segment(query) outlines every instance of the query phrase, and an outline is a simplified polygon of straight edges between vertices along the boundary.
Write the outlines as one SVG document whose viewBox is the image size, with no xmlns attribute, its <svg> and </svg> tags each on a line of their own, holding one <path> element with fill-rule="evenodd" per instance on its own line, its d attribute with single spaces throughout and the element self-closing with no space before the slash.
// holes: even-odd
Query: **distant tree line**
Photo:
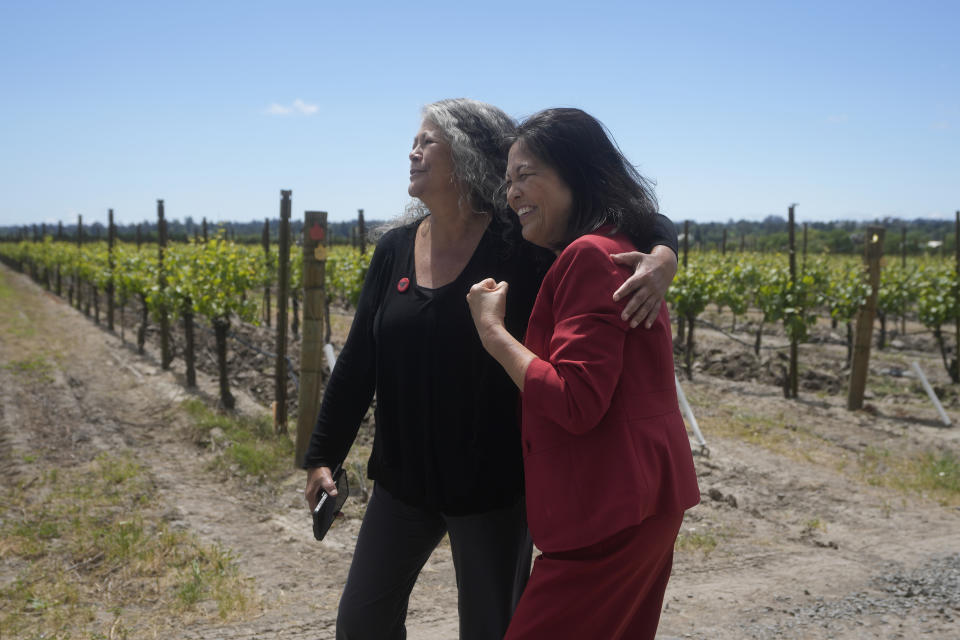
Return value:
<svg viewBox="0 0 960 640">
<path fill-rule="evenodd" d="M 884 218 L 868 221 L 806 222 L 807 253 L 853 254 L 862 252 L 866 227 L 873 225 L 884 226 L 887 230 L 884 241 L 884 255 L 900 254 L 904 243 L 908 255 L 943 252 L 951 256 L 954 248 L 954 221 L 946 220 Z M 786 252 L 789 244 L 789 234 L 785 217 L 771 215 L 760 221 L 737 221 L 698 223 L 691 221 L 689 228 L 690 237 L 688 241 L 691 250 L 720 250 L 724 243 L 724 232 L 726 232 L 725 245 L 726 251 L 747 250 L 765 252 Z M 796 237 L 798 252 L 803 241 L 804 224 L 801 220 L 796 227 Z M 683 234 L 683 221 L 675 220 L 679 234 Z"/>
<path fill-rule="evenodd" d="M 69 224 L 57 225 L 25 225 L 0 227 L 0 241 L 30 240 L 43 235 L 56 238 L 61 233 L 64 240 L 75 240 L 77 236 L 77 222 Z M 265 220 L 242 222 L 207 222 L 207 235 L 211 237 L 222 230 L 230 240 L 244 244 L 261 243 Z M 139 240 L 144 243 L 155 243 L 158 237 L 156 221 L 116 225 L 117 236 L 120 241 L 133 242 Z M 168 240 L 172 242 L 184 242 L 203 236 L 203 221 L 198 222 L 189 216 L 183 221 L 167 219 L 166 223 Z M 355 240 L 357 232 L 357 221 L 328 222 L 328 236 L 331 244 L 350 244 Z M 97 221 L 89 224 L 83 222 L 83 242 L 94 242 L 107 239 L 107 225 Z M 279 218 L 268 220 L 271 242 L 278 242 Z M 303 221 L 290 222 L 291 237 L 298 239 L 302 231 Z M 384 223 L 380 221 L 366 221 L 366 228 L 368 232 Z"/>
<path fill-rule="evenodd" d="M 949 220 L 883 218 L 870 221 L 851 221 L 811 222 L 806 224 L 807 253 L 849 254 L 862 252 L 864 233 L 868 225 L 879 225 L 886 227 L 884 254 L 900 254 L 905 240 L 907 254 L 940 253 L 951 255 L 954 249 L 954 222 Z M 788 244 L 787 220 L 772 214 L 761 221 L 690 222 L 688 243 L 691 250 L 709 250 L 777 252 L 785 251 Z M 77 223 L 61 225 L 25 225 L 0 227 L 0 241 L 28 240 L 44 235 L 56 237 L 60 232 L 64 239 L 77 239 Z M 261 243 L 265 220 L 245 222 L 206 222 L 208 236 L 224 230 L 229 238 L 240 243 Z M 157 242 L 157 222 L 117 225 L 119 240 L 131 242 L 140 241 L 146 243 Z M 167 233 L 170 241 L 183 242 L 202 236 L 203 223 L 188 216 L 183 221 L 167 220 Z M 357 241 L 358 227 L 356 220 L 329 222 L 328 231 L 330 244 L 351 244 Z M 83 227 L 84 241 L 106 240 L 107 235 L 106 224 L 94 222 Z M 270 219 L 269 226 L 271 241 L 276 242 L 280 219 Z M 302 230 L 303 221 L 291 221 L 291 237 L 298 238 Z M 365 226 L 367 233 L 382 225 L 383 221 L 367 220 Z M 797 226 L 798 251 L 803 240 L 803 225 L 801 221 Z M 679 233 L 683 234 L 684 220 L 674 219 Z"/>
</svg>

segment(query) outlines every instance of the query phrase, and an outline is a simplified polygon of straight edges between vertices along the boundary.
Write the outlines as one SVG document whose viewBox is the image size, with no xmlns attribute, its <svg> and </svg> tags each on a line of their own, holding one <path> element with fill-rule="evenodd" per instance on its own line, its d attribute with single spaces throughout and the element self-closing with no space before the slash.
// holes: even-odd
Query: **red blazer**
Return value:
<svg viewBox="0 0 960 640">
<path fill-rule="evenodd" d="M 608 254 L 636 250 L 624 235 L 604 236 L 599 233 L 582 236 L 566 248 L 547 272 L 530 317 L 524 344 L 537 356 L 526 372 L 522 397 L 522 436 L 528 520 L 534 542 L 544 552 L 562 551 L 588 546 L 657 514 L 677 514 L 699 503 L 699 491 L 690 446 L 676 397 L 671 330 L 665 303 L 652 327 L 631 329 L 620 317 L 623 304 L 612 301 L 612 293 L 632 271 L 613 263 Z"/>
</svg>

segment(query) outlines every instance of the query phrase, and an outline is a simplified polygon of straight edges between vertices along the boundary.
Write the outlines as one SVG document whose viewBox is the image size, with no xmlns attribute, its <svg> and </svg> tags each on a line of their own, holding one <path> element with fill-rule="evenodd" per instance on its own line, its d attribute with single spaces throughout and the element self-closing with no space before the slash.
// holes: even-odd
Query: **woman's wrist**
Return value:
<svg viewBox="0 0 960 640">
<path fill-rule="evenodd" d="M 531 361 L 535 359 L 534 354 L 508 332 L 503 324 L 493 324 L 486 330 L 480 333 L 481 342 L 488 353 L 501 364 L 508 375 L 522 392 L 523 389 L 526 371 Z"/>
<path fill-rule="evenodd" d="M 481 328 L 478 332 L 481 342 L 488 352 L 503 344 L 505 336 L 513 339 L 507 331 L 502 321 L 500 322 L 492 322 Z"/>
</svg>

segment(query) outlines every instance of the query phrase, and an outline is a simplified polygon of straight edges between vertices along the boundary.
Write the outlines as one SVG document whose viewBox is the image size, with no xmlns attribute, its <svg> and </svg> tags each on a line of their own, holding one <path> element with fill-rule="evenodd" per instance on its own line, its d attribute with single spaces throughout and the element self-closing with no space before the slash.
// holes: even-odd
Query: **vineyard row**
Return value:
<svg viewBox="0 0 960 640">
<path fill-rule="evenodd" d="M 148 317 L 156 321 L 169 313 L 181 317 L 204 316 L 218 334 L 227 332 L 232 318 L 259 325 L 263 306 L 278 278 L 278 253 L 275 244 L 265 248 L 228 241 L 222 233 L 206 241 L 200 239 L 184 244 L 172 244 L 165 248 L 162 266 L 155 247 L 137 248 L 135 244 L 101 242 L 78 245 L 46 238 L 41 242 L 0 243 L 0 258 L 13 268 L 29 273 L 50 290 L 65 291 L 71 302 L 87 290 L 96 301 L 98 292 L 107 293 L 120 305 L 138 303 L 142 317 L 137 342 L 141 348 Z M 672 313 L 679 321 L 679 341 L 686 344 L 686 367 L 689 375 L 696 321 L 710 304 L 732 313 L 734 325 L 752 309 L 762 318 L 755 328 L 754 350 L 759 354 L 764 326 L 781 322 L 790 340 L 803 343 L 817 318 L 825 316 L 850 327 L 871 292 L 861 259 L 848 256 L 818 255 L 805 259 L 792 279 L 785 254 L 695 252 L 679 271 L 667 294 Z M 958 280 L 953 263 L 935 257 L 892 259 L 881 269 L 876 303 L 880 347 L 886 339 L 887 324 L 909 318 L 923 323 L 937 339 L 944 366 L 957 383 L 957 363 L 943 329 L 958 322 Z M 348 246 L 334 246 L 326 254 L 325 274 L 327 298 L 349 306 L 356 303 L 372 252 L 363 253 Z M 302 292 L 302 250 L 291 250 L 290 290 L 295 309 Z M 848 330 L 848 349 L 852 349 L 852 331 Z"/>
</svg>

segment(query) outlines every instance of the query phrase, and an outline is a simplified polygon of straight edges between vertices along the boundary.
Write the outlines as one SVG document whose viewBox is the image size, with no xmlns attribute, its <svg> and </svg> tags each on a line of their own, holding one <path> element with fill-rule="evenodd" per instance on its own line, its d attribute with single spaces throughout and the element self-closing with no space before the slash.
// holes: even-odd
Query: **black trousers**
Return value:
<svg viewBox="0 0 960 640">
<path fill-rule="evenodd" d="M 449 534 L 458 590 L 458 605 L 461 640 L 501 640 L 529 576 L 533 544 L 526 527 L 523 502 L 506 509 L 468 516 L 454 517 L 408 505 L 394 498 L 383 488 L 375 485 L 360 529 L 353 559 L 339 607 L 336 636 L 338 640 L 402 640 L 406 638 L 405 621 L 410 593 L 422 568 L 445 533 Z"/>
</svg>

